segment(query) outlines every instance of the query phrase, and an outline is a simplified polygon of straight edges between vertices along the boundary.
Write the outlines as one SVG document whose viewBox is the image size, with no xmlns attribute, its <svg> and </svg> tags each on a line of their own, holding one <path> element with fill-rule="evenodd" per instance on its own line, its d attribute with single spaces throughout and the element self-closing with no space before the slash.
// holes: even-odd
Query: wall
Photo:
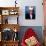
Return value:
<svg viewBox="0 0 46 46">
<path fill-rule="evenodd" d="M 8 7 L 15 6 L 14 3 L 15 5 L 14 1 L 16 0 L 0 0 L 0 6 L 3 7 Z"/>
<path fill-rule="evenodd" d="M 20 13 L 21 17 L 20 15 L 21 21 L 19 18 L 19 20 L 21 24 L 19 25 L 24 26 L 43 26 L 43 11 L 42 0 L 36 1 L 38 0 L 29 0 L 31 1 L 25 0 L 24 1 L 22 0 L 17 2 L 20 2 L 21 6 L 20 4 L 21 7 L 19 8 L 21 9 Z M 34 20 L 25 20 L 25 6 L 36 6 L 36 19 Z"/>
<path fill-rule="evenodd" d="M 29 0 L 31 1 L 27 0 L 17 0 L 17 1 L 19 5 L 18 6 L 20 7 L 19 12 L 20 10 L 19 15 L 20 15 L 19 20 L 19 24 L 22 26 L 43 26 L 44 22 L 43 24 L 43 11 L 42 0 L 36 1 L 38 0 Z M 25 6 L 35 6 L 36 8 L 36 19 L 34 20 L 26 20 L 25 17 Z M 9 6 L 7 7 L 11 6 L 15 6 L 15 5 L 14 1 L 16 0 L 8 0 L 10 1 L 6 0 L 0 0 L 0 6 L 4 7 L 5 5 L 5 7 Z M 21 18 L 21 19 L 20 20 L 20 18 Z"/>
</svg>

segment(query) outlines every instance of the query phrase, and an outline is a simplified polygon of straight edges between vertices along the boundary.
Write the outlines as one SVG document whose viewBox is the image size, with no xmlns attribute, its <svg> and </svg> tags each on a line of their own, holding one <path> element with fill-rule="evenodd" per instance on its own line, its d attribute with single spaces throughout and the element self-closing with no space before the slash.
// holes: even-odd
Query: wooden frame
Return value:
<svg viewBox="0 0 46 46">
<path fill-rule="evenodd" d="M 0 14 L 5 15 L 18 15 L 18 13 L 19 7 L 0 7 L 0 11 L 3 11 L 4 14 L 0 13 Z M 14 14 L 9 13 L 12 12 Z"/>
<path fill-rule="evenodd" d="M 18 16 L 19 16 L 18 10 L 19 11 L 19 7 L 0 7 L 0 10 L 1 12 L 0 13 L 1 14 L 1 22 L 2 24 L 12 24 L 12 22 L 11 23 L 9 23 L 10 22 L 7 16 L 15 16 L 16 17 L 17 16 L 15 23 L 13 23 L 13 24 L 18 24 Z M 5 17 L 7 18 L 5 19 Z M 4 19 L 3 18 L 4 18 Z M 4 19 L 5 19 L 5 20 Z"/>
<path fill-rule="evenodd" d="M 13 30 L 15 32 L 15 29 L 16 29 L 16 32 L 18 32 L 20 28 L 19 24 L 18 24 L 18 16 L 20 15 L 18 14 L 19 7 L 0 7 L 0 15 L 1 15 L 0 33 L 1 32 L 6 28 Z M 0 46 L 5 46 L 6 45 L 6 46 L 14 46 L 15 45 L 15 46 L 18 46 L 18 42 L 15 40 L 14 42 L 13 40 L 6 41 L 4 42 L 4 40 L 1 40 L 0 42 L 1 42 Z M 14 16 L 15 17 L 17 16 L 17 23 L 16 24 L 9 24 L 9 21 L 8 21 L 7 16 Z M 6 19 L 5 22 L 3 22 L 3 19 L 5 19 L 6 16 Z M 14 12 L 14 14 L 10 14 L 10 12 Z M 2 15 L 2 11 L 4 12 Z M 17 12 L 17 14 L 15 14 Z M 12 10 L 14 10 L 12 11 Z M 17 43 L 15 44 L 15 43 Z M 4 10 L 4 11 L 3 10 Z M 6 13 L 5 12 L 6 12 Z M 5 14 L 4 14 L 5 13 Z M 12 44 L 12 45 L 11 45 Z"/>
</svg>

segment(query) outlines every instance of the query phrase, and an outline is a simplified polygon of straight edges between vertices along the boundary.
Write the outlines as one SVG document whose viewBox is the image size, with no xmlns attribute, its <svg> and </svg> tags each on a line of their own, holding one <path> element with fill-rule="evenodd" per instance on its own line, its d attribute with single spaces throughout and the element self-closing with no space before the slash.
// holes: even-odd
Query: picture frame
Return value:
<svg viewBox="0 0 46 46">
<path fill-rule="evenodd" d="M 36 16 L 36 7 L 34 6 L 25 6 L 25 19 L 32 20 L 34 20 Z"/>
<path fill-rule="evenodd" d="M 5 41 L 14 40 L 12 41 L 18 40 L 18 32 L 14 32 L 13 30 L 9 28 L 5 28 L 4 30 L 3 28 L 2 35 L 1 36 L 3 41 Z"/>
<path fill-rule="evenodd" d="M 9 10 L 2 10 L 2 15 L 9 15 Z"/>
<path fill-rule="evenodd" d="M 4 30 L 3 28 L 2 35 L 1 36 L 3 41 L 7 41 L 12 40 L 12 30 L 9 28 L 5 28 Z"/>
<path fill-rule="evenodd" d="M 4 24 L 8 24 L 8 16 L 4 16 L 3 14 L 2 23 Z"/>
<path fill-rule="evenodd" d="M 3 18 L 2 21 L 3 19 L 2 23 L 5 24 L 18 24 L 18 16 L 17 16 L 11 15 L 13 16 L 3 16 Z"/>
<path fill-rule="evenodd" d="M 15 10 L 10 10 L 9 13 L 11 15 L 17 15 L 18 12 Z"/>
<path fill-rule="evenodd" d="M 10 16 L 8 19 L 8 24 L 18 24 L 18 16 Z"/>
</svg>

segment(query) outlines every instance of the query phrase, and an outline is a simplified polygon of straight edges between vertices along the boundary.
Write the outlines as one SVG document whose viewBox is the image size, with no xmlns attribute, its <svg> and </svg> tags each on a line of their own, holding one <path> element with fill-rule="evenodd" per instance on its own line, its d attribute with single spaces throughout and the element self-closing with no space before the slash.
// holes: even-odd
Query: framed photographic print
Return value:
<svg viewBox="0 0 46 46">
<path fill-rule="evenodd" d="M 2 15 L 9 15 L 9 10 L 2 10 Z"/>
<path fill-rule="evenodd" d="M 15 10 L 13 9 L 9 11 L 9 14 L 12 15 L 16 15 L 18 12 Z"/>
<path fill-rule="evenodd" d="M 35 6 L 25 6 L 25 19 L 35 19 L 36 15 L 35 12 L 36 14 L 36 10 Z"/>
<path fill-rule="evenodd" d="M 17 24 L 18 22 L 18 18 L 17 20 L 18 16 L 10 16 L 8 19 L 8 24 Z"/>
<path fill-rule="evenodd" d="M 13 16 L 3 16 L 3 18 L 2 21 L 3 19 L 2 23 L 5 24 L 18 24 L 18 16 L 17 16 L 11 15 Z"/>
<path fill-rule="evenodd" d="M 10 16 L 3 16 L 2 21 L 3 24 L 8 24 L 8 17 Z"/>
<path fill-rule="evenodd" d="M 5 28 L 4 30 L 3 28 L 2 35 L 2 40 L 5 41 L 12 40 L 12 30 L 9 28 Z"/>
</svg>

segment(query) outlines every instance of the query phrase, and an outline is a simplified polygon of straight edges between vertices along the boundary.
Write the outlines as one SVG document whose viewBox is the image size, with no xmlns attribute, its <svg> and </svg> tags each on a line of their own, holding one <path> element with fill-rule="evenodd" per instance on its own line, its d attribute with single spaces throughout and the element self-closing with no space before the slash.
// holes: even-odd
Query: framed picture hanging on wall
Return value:
<svg viewBox="0 0 46 46">
<path fill-rule="evenodd" d="M 25 19 L 35 19 L 36 15 L 36 10 L 35 6 L 25 6 Z"/>
</svg>

